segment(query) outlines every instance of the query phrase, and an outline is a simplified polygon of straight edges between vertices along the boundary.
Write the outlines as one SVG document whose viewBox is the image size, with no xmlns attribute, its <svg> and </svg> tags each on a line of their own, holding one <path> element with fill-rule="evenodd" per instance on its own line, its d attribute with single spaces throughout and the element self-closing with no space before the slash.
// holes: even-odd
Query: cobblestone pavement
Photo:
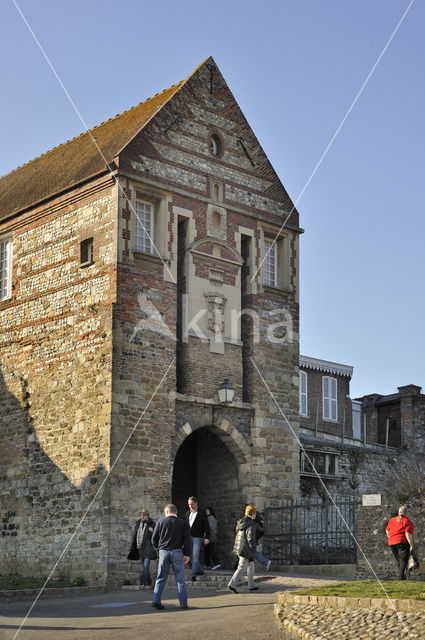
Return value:
<svg viewBox="0 0 425 640">
<path fill-rule="evenodd" d="M 416 640 L 425 640 L 425 611 L 395 611 L 391 608 L 375 609 L 331 608 L 315 605 L 296 605 L 277 605 L 276 610 L 282 625 L 282 629 L 290 632 L 293 637 L 299 637 L 308 640 L 397 640 L 401 639 Z"/>
</svg>

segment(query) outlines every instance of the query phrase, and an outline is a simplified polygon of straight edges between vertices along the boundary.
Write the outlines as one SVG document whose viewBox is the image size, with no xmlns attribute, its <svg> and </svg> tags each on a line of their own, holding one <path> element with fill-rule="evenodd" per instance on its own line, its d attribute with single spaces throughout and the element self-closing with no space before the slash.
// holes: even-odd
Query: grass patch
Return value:
<svg viewBox="0 0 425 640">
<path fill-rule="evenodd" d="M 46 578 L 29 577 L 25 577 L 17 575 L 0 575 L 0 590 L 34 589 L 41 589 L 45 583 Z M 45 587 L 49 588 L 71 587 L 80 586 L 84 586 L 88 583 L 83 576 L 79 576 L 71 582 L 70 581 L 50 580 Z"/>
<path fill-rule="evenodd" d="M 294 591 L 290 593 L 300 595 L 336 596 L 349 597 L 384 598 L 388 596 L 393 599 L 408 599 L 425 600 L 425 582 L 421 581 L 399 581 L 395 580 L 378 582 L 374 580 L 361 580 L 363 581 L 344 582 Z M 385 588 L 386 594 L 382 588 L 381 584 Z"/>
</svg>

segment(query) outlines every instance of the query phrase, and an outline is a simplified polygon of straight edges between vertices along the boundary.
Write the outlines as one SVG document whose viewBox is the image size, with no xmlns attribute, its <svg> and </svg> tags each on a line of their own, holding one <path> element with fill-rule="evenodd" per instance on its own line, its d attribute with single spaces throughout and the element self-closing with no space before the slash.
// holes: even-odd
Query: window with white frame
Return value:
<svg viewBox="0 0 425 640">
<path fill-rule="evenodd" d="M 138 200 L 136 202 L 136 226 L 135 247 L 136 251 L 140 251 L 146 253 L 155 253 L 154 238 L 154 204 Z"/>
<path fill-rule="evenodd" d="M 264 276 L 263 280 L 265 285 L 273 287 L 277 287 L 277 247 L 276 243 L 272 239 L 264 238 L 264 255 L 263 270 Z"/>
<path fill-rule="evenodd" d="M 323 420 L 338 421 L 337 395 L 337 379 L 332 377 L 326 376 L 322 376 L 322 394 L 323 416 Z"/>
<path fill-rule="evenodd" d="M 0 239 L 0 301 L 11 297 L 12 254 L 12 238 L 7 238 L 3 239 Z"/>
<path fill-rule="evenodd" d="M 300 371 L 299 376 L 299 414 L 306 417 L 308 414 L 308 406 L 307 383 L 307 373 L 303 371 Z"/>
</svg>

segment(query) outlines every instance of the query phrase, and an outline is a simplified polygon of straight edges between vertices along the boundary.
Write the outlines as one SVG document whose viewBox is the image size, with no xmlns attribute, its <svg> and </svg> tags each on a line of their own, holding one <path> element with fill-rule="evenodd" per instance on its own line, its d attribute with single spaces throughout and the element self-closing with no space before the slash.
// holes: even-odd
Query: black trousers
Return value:
<svg viewBox="0 0 425 640">
<path fill-rule="evenodd" d="M 410 546 L 408 542 L 404 542 L 393 545 L 390 545 L 390 547 L 399 567 L 399 580 L 406 580 L 406 571 L 409 557 L 410 553 Z"/>
<path fill-rule="evenodd" d="M 212 543 L 210 542 L 209 544 L 204 546 L 204 554 L 205 562 L 207 567 L 211 567 L 216 565 L 219 564 L 217 557 L 216 550 L 216 543 Z"/>
</svg>

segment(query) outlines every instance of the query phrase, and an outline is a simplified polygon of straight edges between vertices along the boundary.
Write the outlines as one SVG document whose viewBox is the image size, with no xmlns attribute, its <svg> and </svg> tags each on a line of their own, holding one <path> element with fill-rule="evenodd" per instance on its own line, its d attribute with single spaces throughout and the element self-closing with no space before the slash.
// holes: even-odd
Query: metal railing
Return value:
<svg viewBox="0 0 425 640">
<path fill-rule="evenodd" d="M 356 500 L 351 497 L 339 497 L 332 501 L 327 496 L 323 499 L 296 502 L 292 500 L 282 507 L 276 508 L 266 508 L 264 515 L 264 535 L 263 544 L 264 554 L 272 560 L 273 564 L 281 565 L 294 564 L 350 564 L 356 562 L 356 546 L 350 531 L 354 534 L 355 528 Z"/>
</svg>

